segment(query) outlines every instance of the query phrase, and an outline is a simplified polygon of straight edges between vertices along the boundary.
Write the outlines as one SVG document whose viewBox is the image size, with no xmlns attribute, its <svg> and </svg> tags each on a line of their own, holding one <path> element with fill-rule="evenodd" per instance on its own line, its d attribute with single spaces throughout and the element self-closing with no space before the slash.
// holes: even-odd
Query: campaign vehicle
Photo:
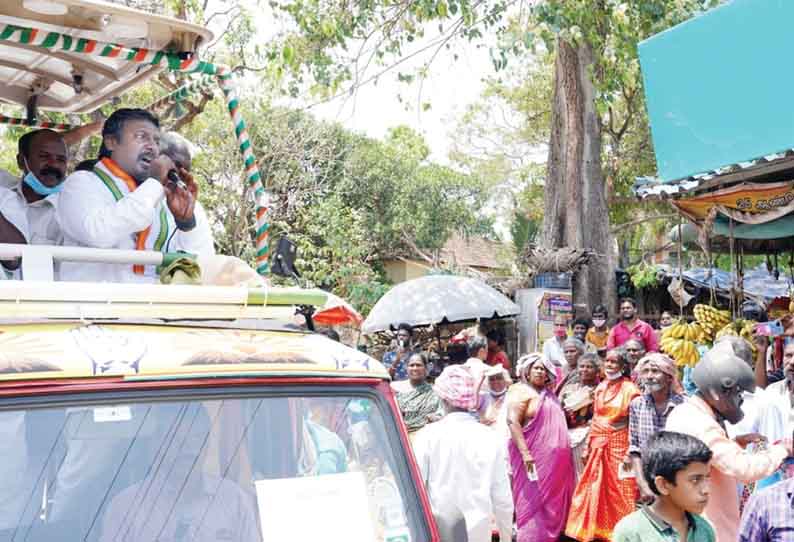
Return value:
<svg viewBox="0 0 794 542">
<path fill-rule="evenodd" d="M 96 262 L 167 266 L 182 255 L 164 252 L 0 244 L 0 259 L 21 258 L 21 271 L 11 280 L 0 280 L 0 541 L 269 541 L 298 540 L 411 542 L 438 541 L 438 533 L 386 372 L 378 361 L 295 323 L 296 310 L 310 320 L 311 308 L 324 305 L 327 295 L 319 290 L 271 287 L 267 281 L 220 285 L 192 284 L 122 284 L 55 281 L 58 262 Z M 199 60 L 200 46 L 213 37 L 209 30 L 181 21 L 95 0 L 6 0 L 0 4 L 0 102 L 19 106 L 19 117 L 0 117 L 1 123 L 68 130 L 68 126 L 43 121 L 40 112 L 89 113 L 165 69 L 195 73 L 220 85 L 231 115 L 230 132 L 239 140 L 247 183 L 261 184 L 227 69 Z M 257 188 L 257 230 L 266 229 L 265 187 Z M 265 235 L 260 235 L 258 271 L 269 263 Z"/>
</svg>

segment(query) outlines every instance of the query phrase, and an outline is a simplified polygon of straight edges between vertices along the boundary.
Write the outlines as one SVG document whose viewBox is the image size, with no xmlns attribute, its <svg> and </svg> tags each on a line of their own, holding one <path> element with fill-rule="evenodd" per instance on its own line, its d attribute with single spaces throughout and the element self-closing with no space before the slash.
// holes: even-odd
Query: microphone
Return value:
<svg viewBox="0 0 794 542">
<path fill-rule="evenodd" d="M 178 186 L 179 188 L 186 189 L 186 186 L 179 176 L 176 170 L 172 169 L 168 171 L 167 176 L 168 180 Z"/>
</svg>

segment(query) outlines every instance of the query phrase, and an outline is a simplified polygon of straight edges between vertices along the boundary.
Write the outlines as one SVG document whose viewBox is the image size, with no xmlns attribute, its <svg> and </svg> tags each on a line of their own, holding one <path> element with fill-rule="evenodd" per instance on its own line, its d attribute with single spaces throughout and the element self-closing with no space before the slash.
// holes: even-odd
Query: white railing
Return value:
<svg viewBox="0 0 794 542">
<path fill-rule="evenodd" d="M 23 280 L 32 281 L 54 281 L 54 262 L 71 262 L 146 265 L 153 265 L 158 266 L 175 255 L 152 251 L 103 249 L 63 246 L 15 244 L 8 244 L 0 243 L 0 261 L 21 258 L 20 275 Z"/>
</svg>

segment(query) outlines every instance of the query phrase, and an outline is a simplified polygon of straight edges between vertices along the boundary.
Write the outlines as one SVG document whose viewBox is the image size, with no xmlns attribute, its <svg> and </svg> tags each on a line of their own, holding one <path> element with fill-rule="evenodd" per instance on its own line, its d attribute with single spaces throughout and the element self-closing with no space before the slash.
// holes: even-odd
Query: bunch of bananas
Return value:
<svg viewBox="0 0 794 542">
<path fill-rule="evenodd" d="M 662 339 L 661 344 L 663 351 L 671 356 L 679 366 L 693 366 L 699 361 L 700 356 L 695 342 L 685 339 L 679 339 L 667 337 Z"/>
<path fill-rule="evenodd" d="M 755 323 L 750 320 L 738 319 L 729 323 L 717 332 L 716 339 L 718 339 L 726 335 L 738 336 L 748 341 L 752 347 L 753 355 L 756 355 L 756 347 L 753 340 L 753 331 Z"/>
<path fill-rule="evenodd" d="M 703 329 L 708 340 L 702 342 L 710 342 L 714 339 L 717 332 L 729 324 L 731 320 L 731 316 L 729 311 L 719 310 L 711 306 L 702 304 L 699 304 L 694 307 L 693 312 L 697 321 Z"/>
<path fill-rule="evenodd" d="M 662 333 L 662 341 L 666 338 L 677 339 L 683 339 L 694 342 L 701 342 L 704 336 L 704 329 L 698 322 L 688 323 L 682 320 L 678 320 L 670 326 L 664 329 Z"/>
<path fill-rule="evenodd" d="M 660 344 L 663 351 L 673 357 L 679 366 L 687 365 L 692 367 L 699 359 L 699 355 L 695 342 L 702 342 L 705 335 L 704 328 L 698 323 L 688 323 L 682 320 L 678 320 L 665 329 L 662 333 Z"/>
</svg>

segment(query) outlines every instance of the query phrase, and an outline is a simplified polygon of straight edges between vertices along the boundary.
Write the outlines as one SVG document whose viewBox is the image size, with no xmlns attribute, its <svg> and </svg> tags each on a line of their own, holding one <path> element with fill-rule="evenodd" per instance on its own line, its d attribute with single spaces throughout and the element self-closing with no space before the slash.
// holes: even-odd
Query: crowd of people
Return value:
<svg viewBox="0 0 794 542">
<path fill-rule="evenodd" d="M 191 174 L 191 156 L 189 143 L 174 133 L 161 134 L 159 120 L 147 111 L 139 109 L 118 109 L 101 126 L 102 143 L 96 158 L 78 163 L 72 173 L 68 172 L 69 156 L 68 143 L 73 143 L 95 131 L 99 126 L 89 126 L 64 134 L 45 129 L 28 132 L 19 139 L 17 162 L 22 173 L 20 179 L 3 172 L 0 190 L 0 242 L 172 252 L 181 251 L 196 255 L 214 255 L 214 240 L 206 214 L 197 200 L 198 187 Z M 156 282 L 160 278 L 154 265 L 138 266 L 119 264 L 63 262 L 56 270 L 56 279 L 111 282 Z M 0 278 L 15 278 L 19 261 L 4 261 Z"/>
<path fill-rule="evenodd" d="M 794 341 L 783 348 L 783 379 L 767 387 L 770 376 L 756 366 L 766 357 L 763 340 L 756 343 L 763 351 L 754 355 L 752 345 L 738 336 L 721 337 L 690 373 L 691 389 L 684 391 L 674 359 L 658 351 L 659 332 L 637 317 L 635 300 L 623 299 L 620 305 L 620 321 L 610 329 L 606 307 L 594 307 L 592 320 L 554 320 L 554 335 L 539 352 L 520 357 L 513 367 L 504 351 L 499 333 L 468 338 L 468 361 L 446 366 L 432 386 L 428 381 L 428 358 L 415 347 L 410 326 L 400 325 L 397 347 L 383 358 L 395 381 L 393 385 L 434 510 L 459 515 L 471 542 L 489 541 L 493 530 L 501 539 L 522 542 L 580 541 L 672 541 L 765 542 L 794 540 L 794 477 L 790 477 L 794 407 Z M 669 313 L 659 320 L 670 325 Z"/>
</svg>

